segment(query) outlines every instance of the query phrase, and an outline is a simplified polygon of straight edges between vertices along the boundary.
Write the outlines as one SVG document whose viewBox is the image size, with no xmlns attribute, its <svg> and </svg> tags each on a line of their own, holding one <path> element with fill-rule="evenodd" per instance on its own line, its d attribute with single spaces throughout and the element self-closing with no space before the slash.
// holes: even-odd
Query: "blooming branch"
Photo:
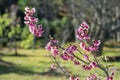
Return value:
<svg viewBox="0 0 120 80">
<path fill-rule="evenodd" d="M 60 66 L 61 71 L 63 71 L 67 77 L 69 77 L 69 80 L 80 80 L 80 78 L 72 76 L 69 76 L 69 74 L 64 71 L 61 66 L 59 62 L 57 61 L 56 56 L 58 56 L 64 60 L 68 61 L 68 60 L 72 61 L 75 65 L 81 65 L 81 68 L 86 71 L 91 70 L 95 68 L 98 68 L 105 72 L 107 78 L 105 79 L 108 80 L 113 80 L 113 76 L 114 74 L 113 72 L 110 76 L 107 65 L 106 67 L 105 67 L 99 63 L 99 61 L 96 56 L 96 55 L 99 50 L 99 45 L 101 44 L 100 40 L 92 40 L 89 35 L 89 30 L 90 26 L 85 22 L 83 22 L 80 26 L 76 32 L 76 37 L 80 40 L 81 40 L 80 46 L 79 48 L 76 46 L 71 44 L 66 48 L 64 48 L 59 45 L 58 46 L 58 41 L 56 39 L 50 38 L 50 40 L 47 44 L 45 48 L 46 50 L 51 52 L 51 55 L 58 66 L 59 68 Z M 44 31 L 42 29 L 42 25 L 39 25 L 37 26 L 38 19 L 34 17 L 33 18 L 33 13 L 35 13 L 35 8 L 29 9 L 31 8 L 27 7 L 25 9 L 25 15 L 24 20 L 25 18 L 25 24 L 29 26 L 29 28 L 30 32 L 36 36 L 38 36 L 38 37 L 42 36 Z M 84 80 L 100 80 L 95 74 L 91 74 Z M 77 54 L 78 51 L 83 57 L 83 59 L 79 56 L 75 54 Z M 50 66 L 54 69 L 56 69 L 56 66 L 54 65 Z M 79 49 L 80 48 L 84 51 L 80 51 Z M 91 56 L 92 58 L 92 59 L 88 57 Z M 82 65 L 81 63 L 82 61 Z"/>
<path fill-rule="evenodd" d="M 29 9 L 31 8 L 27 7 L 25 9 L 25 15 L 24 19 L 25 19 L 24 23 L 28 26 L 29 26 L 29 29 L 32 34 L 36 36 L 41 37 L 42 36 L 44 31 L 42 29 L 42 25 L 37 25 L 38 19 L 38 18 L 33 17 L 33 15 L 36 11 L 35 8 Z"/>
</svg>

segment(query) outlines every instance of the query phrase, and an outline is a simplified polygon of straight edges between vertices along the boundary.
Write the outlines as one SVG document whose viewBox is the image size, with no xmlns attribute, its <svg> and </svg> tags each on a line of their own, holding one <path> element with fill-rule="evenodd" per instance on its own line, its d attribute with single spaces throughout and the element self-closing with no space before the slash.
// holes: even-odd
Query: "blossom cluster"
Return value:
<svg viewBox="0 0 120 80">
<path fill-rule="evenodd" d="M 86 22 L 82 22 L 81 26 L 79 27 L 76 33 L 78 33 L 76 35 L 78 39 L 83 40 L 85 41 L 83 42 L 81 42 L 80 45 L 81 48 L 86 51 L 97 51 L 99 47 L 100 43 L 100 40 L 96 40 L 92 41 L 92 44 L 90 45 L 86 45 L 85 39 L 86 40 L 90 40 L 90 36 L 88 35 L 88 31 L 90 27 Z"/>
<path fill-rule="evenodd" d="M 85 39 L 89 40 L 90 38 L 88 34 L 87 33 L 88 29 L 90 28 L 88 24 L 85 22 L 83 22 L 79 28 L 76 33 L 77 33 L 77 38 L 81 40 L 84 39 Z"/>
<path fill-rule="evenodd" d="M 28 26 L 29 26 L 29 29 L 32 34 L 36 36 L 41 37 L 42 36 L 44 31 L 42 29 L 42 25 L 37 25 L 38 19 L 38 18 L 33 17 L 33 15 L 36 11 L 35 8 L 29 9 L 31 8 L 27 7 L 25 9 L 25 15 L 24 19 L 25 19 L 24 23 Z"/>
<path fill-rule="evenodd" d="M 86 43 L 85 42 L 81 42 L 80 45 L 81 48 L 86 51 L 97 51 L 99 48 L 100 42 L 101 44 L 100 40 L 96 40 L 92 42 L 92 45 L 86 45 Z"/>
<path fill-rule="evenodd" d="M 69 60 L 73 61 L 75 65 L 79 65 L 80 63 L 77 59 L 76 60 L 72 54 L 74 54 L 75 51 L 77 51 L 77 47 L 75 45 L 71 45 L 69 46 L 65 49 L 61 55 L 61 58 L 64 60 Z"/>
<path fill-rule="evenodd" d="M 84 65 L 81 67 L 85 70 L 91 70 L 93 68 L 98 68 L 98 66 L 96 62 L 93 62 L 88 65 Z"/>
<path fill-rule="evenodd" d="M 57 44 L 58 44 L 58 41 L 55 39 L 51 38 L 49 42 L 48 42 L 46 47 L 45 48 L 46 50 L 51 51 L 52 55 L 53 57 L 54 55 L 54 57 L 58 55 L 59 52 Z"/>
<path fill-rule="evenodd" d="M 95 52 L 98 51 L 98 48 L 101 42 L 99 41 L 101 40 L 94 40 L 94 41 L 89 40 L 90 38 L 88 35 L 88 30 L 90 27 L 87 23 L 83 22 L 80 27 L 77 31 L 78 34 L 75 35 L 80 37 L 78 37 L 82 42 L 80 44 L 80 48 L 82 48 L 84 52 L 85 53 L 82 53 L 83 56 L 86 61 L 84 61 L 81 59 L 82 60 L 84 64 L 82 65 L 82 69 L 85 70 L 90 70 L 94 68 L 98 68 L 98 63 L 94 60 L 91 61 L 89 57 L 90 54 L 87 54 L 86 51 L 89 52 L 87 51 L 91 52 Z M 73 62 L 74 62 L 75 65 L 80 65 L 80 61 L 79 58 L 78 60 L 79 56 L 77 58 L 73 55 L 77 55 L 73 53 L 77 52 L 75 51 L 79 51 L 78 50 L 77 46 L 70 44 L 71 45 L 66 48 L 67 49 L 62 48 L 63 51 L 61 55 L 60 53 L 60 57 L 64 60 L 68 61 L 69 60 Z M 56 57 L 58 55 L 59 51 L 58 48 L 59 50 L 57 43 L 58 45 L 58 41 L 57 40 L 52 38 L 49 42 L 45 48 L 47 49 L 45 50 L 51 51 L 52 55 L 52 56 Z M 98 78 L 93 74 L 89 76 L 85 79 L 88 80 L 98 80 Z M 80 80 L 79 78 L 71 76 L 69 79 L 70 80 Z M 113 77 L 111 76 L 106 79 L 107 80 L 113 80 Z M 85 41 L 86 40 L 90 42 L 91 41 L 91 42 L 90 44 Z M 55 69 L 55 66 L 52 65 L 52 68 Z"/>
<path fill-rule="evenodd" d="M 71 45 L 67 48 L 66 48 L 65 52 L 66 50 L 66 52 L 71 54 L 77 50 L 77 47 L 75 45 Z"/>
</svg>

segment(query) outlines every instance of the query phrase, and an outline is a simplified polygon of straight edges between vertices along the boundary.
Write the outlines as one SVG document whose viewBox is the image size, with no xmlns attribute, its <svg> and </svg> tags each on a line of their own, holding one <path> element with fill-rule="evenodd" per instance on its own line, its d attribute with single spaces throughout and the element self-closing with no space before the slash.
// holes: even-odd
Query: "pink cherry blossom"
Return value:
<svg viewBox="0 0 120 80">
<path fill-rule="evenodd" d="M 49 42 L 48 42 L 46 47 L 45 48 L 46 50 L 51 51 L 52 55 L 52 56 L 56 57 L 59 53 L 59 48 L 58 50 L 57 43 L 58 41 L 55 39 L 51 38 Z M 41 28 L 40 26 L 39 28 Z"/>
<path fill-rule="evenodd" d="M 109 77 L 107 78 L 105 79 L 107 80 L 113 80 L 113 77 Z"/>
<path fill-rule="evenodd" d="M 80 78 L 75 78 L 75 80 L 80 80 Z"/>
<path fill-rule="evenodd" d="M 57 68 L 55 64 L 52 64 L 51 67 L 51 69 L 56 69 Z"/>
<path fill-rule="evenodd" d="M 42 25 L 37 25 L 38 19 L 38 18 L 33 17 L 33 15 L 35 12 L 36 11 L 35 8 L 29 9 L 31 8 L 27 7 L 25 9 L 25 15 L 24 19 L 25 19 L 24 23 L 28 26 L 29 26 L 29 29 L 32 34 L 36 36 L 41 37 L 43 35 L 44 31 L 42 29 Z"/>
<path fill-rule="evenodd" d="M 70 45 L 66 50 L 66 52 L 71 53 L 75 52 L 77 49 L 78 48 L 74 45 Z"/>
<path fill-rule="evenodd" d="M 91 66 L 93 68 L 97 68 L 98 66 L 96 62 L 92 62 L 89 66 Z"/>
<path fill-rule="evenodd" d="M 113 80 L 114 72 L 112 72 L 110 77 L 107 77 L 106 80 Z"/>
<path fill-rule="evenodd" d="M 80 45 L 81 48 L 86 51 L 91 51 L 90 47 L 86 47 L 85 43 L 83 42 L 81 42 Z"/>
<path fill-rule="evenodd" d="M 80 62 L 76 60 L 74 60 L 74 64 L 76 65 L 80 65 Z"/>
<path fill-rule="evenodd" d="M 89 60 L 89 56 L 85 53 L 84 54 L 84 59 Z"/>
<path fill-rule="evenodd" d="M 71 59 L 70 55 L 65 51 L 64 50 L 62 55 L 61 53 L 61 57 L 63 60 L 67 60 Z"/>
<path fill-rule="evenodd" d="M 47 46 L 44 48 L 49 51 L 50 49 L 51 51 L 51 46 L 52 48 L 51 43 L 52 42 L 47 43 Z"/>
<path fill-rule="evenodd" d="M 101 40 L 97 40 L 93 41 L 93 43 L 94 46 L 99 46 L 101 42 L 99 41 Z"/>
<path fill-rule="evenodd" d="M 83 22 L 79 28 L 78 29 L 76 33 L 76 35 L 78 39 L 83 40 L 81 39 L 89 40 L 90 38 L 87 32 L 88 32 L 89 26 L 87 23 Z"/>
<path fill-rule="evenodd" d="M 56 47 L 52 47 L 51 50 L 52 56 L 54 56 L 54 57 L 58 55 L 59 51 L 57 47 L 55 46 Z"/>
<path fill-rule="evenodd" d="M 90 28 L 88 24 L 86 22 L 82 22 L 81 25 L 84 29 L 88 30 Z"/>
<path fill-rule="evenodd" d="M 81 41 L 80 46 L 84 51 L 85 49 L 85 44 L 86 43 L 82 42 Z"/>
<path fill-rule="evenodd" d="M 82 66 L 83 70 L 91 70 L 91 67 L 86 65 L 84 65 Z"/>
<path fill-rule="evenodd" d="M 90 45 L 90 50 L 93 51 L 97 51 L 99 48 L 100 42 L 101 44 L 100 40 L 95 40 L 94 42 L 93 40 L 91 47 Z"/>
</svg>

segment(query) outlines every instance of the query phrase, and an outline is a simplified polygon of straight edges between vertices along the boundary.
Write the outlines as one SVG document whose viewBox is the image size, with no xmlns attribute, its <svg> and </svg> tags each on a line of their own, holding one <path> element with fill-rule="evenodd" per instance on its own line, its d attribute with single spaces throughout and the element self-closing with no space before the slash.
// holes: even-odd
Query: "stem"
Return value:
<svg viewBox="0 0 120 80">
<path fill-rule="evenodd" d="M 70 55 L 72 55 L 76 58 L 82 62 L 86 64 L 90 64 L 89 63 L 81 59 L 77 56 L 73 54 Z M 59 49 L 60 47 L 62 50 L 66 50 L 64 48 L 59 45 Z M 81 53 L 83 56 L 83 53 L 77 49 L 77 51 Z"/>
<path fill-rule="evenodd" d="M 61 70 L 65 75 L 65 76 L 69 78 L 70 76 L 61 66 L 57 60 L 56 57 L 54 57 L 52 56 L 55 62 Z"/>
<path fill-rule="evenodd" d="M 78 48 L 77 51 L 83 55 L 83 54 Z"/>
<path fill-rule="evenodd" d="M 106 59 L 106 70 L 108 73 L 108 63 L 107 65 L 108 61 Z"/>
<path fill-rule="evenodd" d="M 73 56 L 82 62 L 86 64 L 90 64 L 89 63 L 81 59 L 77 56 L 73 54 L 72 53 Z"/>
<path fill-rule="evenodd" d="M 107 70 L 99 64 L 99 63 L 95 55 L 93 54 L 95 60 L 97 64 L 99 69 L 103 70 L 107 77 L 109 77 L 109 75 L 108 70 Z"/>
</svg>

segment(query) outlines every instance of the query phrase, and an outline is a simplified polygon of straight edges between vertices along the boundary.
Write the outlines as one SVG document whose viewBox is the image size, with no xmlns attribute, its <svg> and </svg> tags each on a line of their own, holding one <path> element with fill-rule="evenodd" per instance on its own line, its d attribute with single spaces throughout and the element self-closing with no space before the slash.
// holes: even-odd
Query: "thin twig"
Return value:
<svg viewBox="0 0 120 80">
<path fill-rule="evenodd" d="M 52 59 L 53 58 L 55 62 L 61 70 L 65 75 L 65 76 L 69 78 L 70 76 L 61 66 L 57 60 L 55 56 L 54 58 L 52 55 Z"/>
<path fill-rule="evenodd" d="M 70 54 L 79 60 L 84 63 L 89 64 L 89 63 L 81 59 L 77 56 L 73 54 Z M 59 46 L 59 48 L 62 48 L 60 49 L 65 50 L 63 47 Z M 83 53 L 82 52 L 78 50 L 82 55 Z"/>
<path fill-rule="evenodd" d="M 86 64 L 89 64 L 89 62 L 87 62 L 81 59 L 77 56 L 73 54 L 72 54 L 75 58 Z"/>
<path fill-rule="evenodd" d="M 77 50 L 78 52 L 83 55 L 83 54 L 78 48 Z"/>
<path fill-rule="evenodd" d="M 93 54 L 95 60 L 98 66 L 98 68 L 104 71 L 107 77 L 109 77 L 109 75 L 108 70 L 107 70 L 99 64 L 99 63 L 95 55 Z"/>
</svg>

